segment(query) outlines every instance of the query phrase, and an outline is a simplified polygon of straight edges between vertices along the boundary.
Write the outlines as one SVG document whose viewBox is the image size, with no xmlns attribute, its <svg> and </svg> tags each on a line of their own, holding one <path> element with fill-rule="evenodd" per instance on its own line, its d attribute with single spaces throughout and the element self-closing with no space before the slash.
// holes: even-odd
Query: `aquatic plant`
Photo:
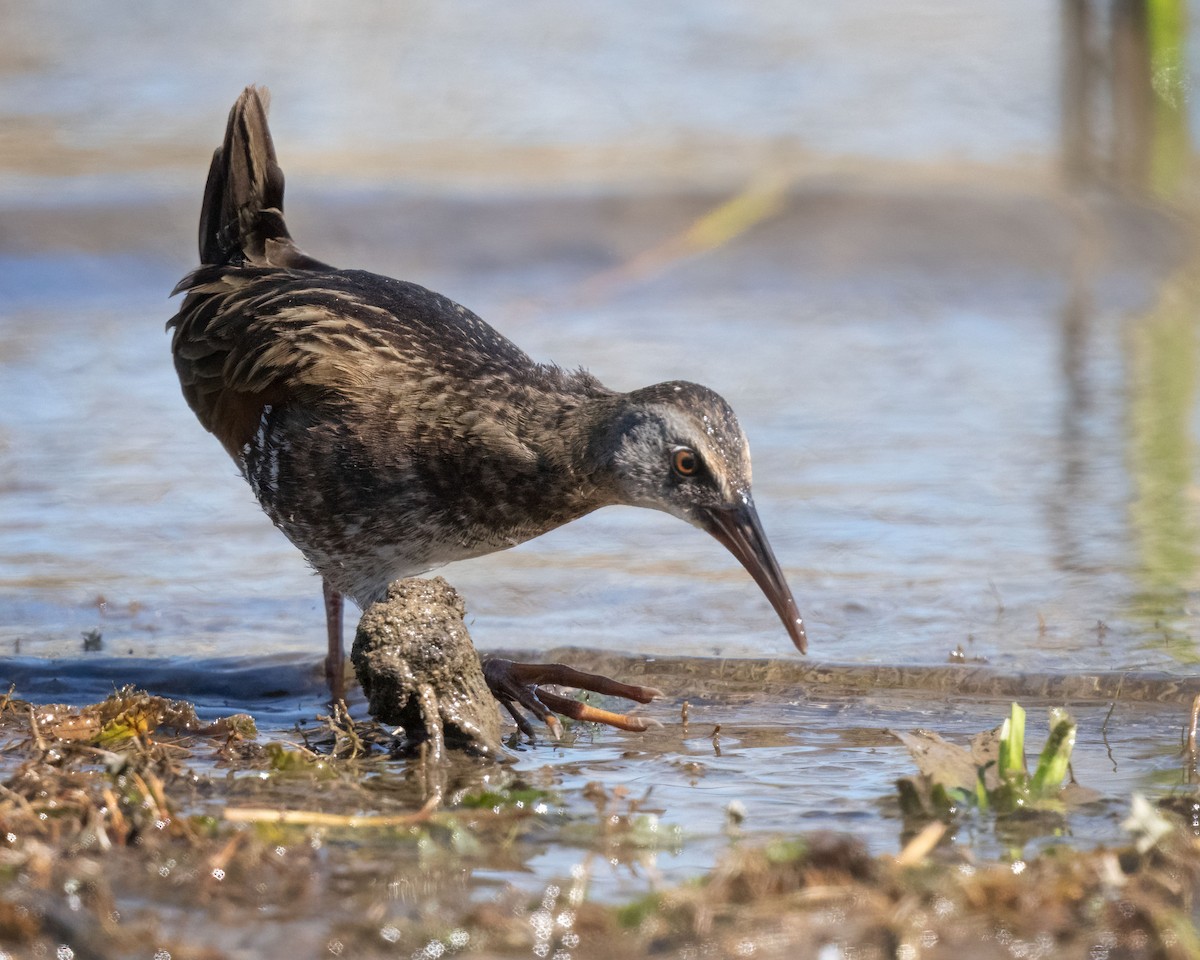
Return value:
<svg viewBox="0 0 1200 960">
<path fill-rule="evenodd" d="M 1065 808 L 1063 789 L 1076 736 L 1076 723 L 1063 708 L 1049 709 L 1049 735 L 1031 774 L 1025 760 L 1026 711 L 1014 702 L 1008 716 L 996 730 L 976 736 L 968 748 L 954 744 L 929 731 L 892 732 L 907 746 L 920 771 L 920 776 L 898 780 L 901 810 L 905 817 L 948 820 L 965 809 L 1005 817 L 1022 812 L 1061 813 Z"/>
</svg>

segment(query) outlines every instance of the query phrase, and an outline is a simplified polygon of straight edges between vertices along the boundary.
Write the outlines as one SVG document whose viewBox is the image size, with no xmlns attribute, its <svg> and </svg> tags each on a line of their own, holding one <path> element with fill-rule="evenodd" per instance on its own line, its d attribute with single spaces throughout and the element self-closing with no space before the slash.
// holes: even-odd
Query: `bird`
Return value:
<svg viewBox="0 0 1200 960">
<path fill-rule="evenodd" d="M 322 579 L 327 638 L 326 675 L 334 699 L 344 696 L 343 597 L 364 609 L 385 596 L 390 583 L 458 561 L 514 547 L 606 505 L 627 504 L 665 511 L 712 535 L 740 561 L 766 595 L 798 651 L 807 652 L 805 624 L 761 525 L 752 496 L 749 444 L 730 405 L 712 389 L 688 381 L 668 381 L 625 392 L 607 388 L 587 371 L 538 362 L 468 309 L 415 283 L 327 264 L 303 252 L 290 235 L 283 213 L 284 179 L 267 121 L 269 93 L 254 85 L 245 88 L 230 111 L 223 141 L 212 156 L 199 221 L 199 264 L 171 292 L 186 295 L 168 323 L 174 364 L 188 406 L 231 456 L 262 508 Z M 648 704 L 660 691 L 574 670 L 563 664 L 524 664 L 493 658 L 482 663 L 489 689 L 526 735 L 534 735 L 521 707 L 557 733 L 560 714 L 640 730 L 640 719 L 595 708 L 541 689 L 553 683 Z"/>
</svg>

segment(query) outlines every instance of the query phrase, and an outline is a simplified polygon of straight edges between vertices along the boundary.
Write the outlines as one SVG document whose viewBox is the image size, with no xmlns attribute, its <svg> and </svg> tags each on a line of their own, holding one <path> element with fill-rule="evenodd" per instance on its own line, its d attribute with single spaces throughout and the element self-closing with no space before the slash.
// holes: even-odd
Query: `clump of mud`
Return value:
<svg viewBox="0 0 1200 960">
<path fill-rule="evenodd" d="M 392 583 L 385 598 L 369 607 L 360 619 L 351 653 L 356 676 L 368 700 L 369 713 L 382 724 L 401 726 L 412 742 L 428 742 L 432 759 L 441 759 L 447 746 L 497 757 L 502 752 L 498 707 L 485 681 L 480 662 L 464 623 L 465 607 L 458 593 L 441 577 L 429 579 L 407 579 Z"/>
</svg>

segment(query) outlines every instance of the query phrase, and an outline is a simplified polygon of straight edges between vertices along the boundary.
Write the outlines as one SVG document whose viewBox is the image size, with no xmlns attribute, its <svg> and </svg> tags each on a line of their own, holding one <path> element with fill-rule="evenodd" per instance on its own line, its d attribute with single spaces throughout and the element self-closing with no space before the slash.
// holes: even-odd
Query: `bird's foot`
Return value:
<svg viewBox="0 0 1200 960">
<path fill-rule="evenodd" d="M 556 684 L 605 695 L 617 696 L 647 704 L 664 693 L 655 688 L 626 684 L 601 675 L 585 673 L 562 664 L 537 664 L 519 663 L 499 658 L 490 658 L 482 662 L 484 677 L 491 692 L 512 716 L 523 734 L 532 739 L 535 733 L 527 718 L 517 708 L 523 707 L 548 726 L 556 739 L 562 735 L 562 725 L 555 713 L 579 721 L 600 723 L 627 731 L 642 732 L 651 725 L 647 720 L 605 710 L 540 689 L 540 684 Z"/>
</svg>

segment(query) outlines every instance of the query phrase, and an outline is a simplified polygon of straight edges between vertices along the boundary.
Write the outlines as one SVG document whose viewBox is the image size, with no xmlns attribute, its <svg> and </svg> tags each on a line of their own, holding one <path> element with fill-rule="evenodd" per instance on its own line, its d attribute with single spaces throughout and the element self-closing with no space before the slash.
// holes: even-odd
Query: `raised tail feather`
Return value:
<svg viewBox="0 0 1200 960">
<path fill-rule="evenodd" d="M 274 351 L 279 370 L 288 369 L 278 355 L 288 343 L 271 325 L 272 314 L 260 317 L 252 305 L 256 294 L 273 290 L 278 282 L 304 283 L 304 271 L 332 272 L 335 268 L 307 256 L 293 244 L 282 215 L 284 177 L 277 163 L 266 117 L 266 91 L 247 86 L 231 110 L 223 144 L 212 157 L 200 219 L 200 267 L 183 277 L 171 294 L 187 293 L 177 313 L 165 325 L 172 331 L 172 353 L 185 398 L 206 429 L 218 436 L 235 460 L 260 423 L 264 404 L 280 403 L 280 375 L 265 375 L 262 354 Z"/>
<path fill-rule="evenodd" d="M 222 146 L 215 151 L 208 175 L 199 226 L 199 251 L 202 265 L 215 266 L 245 262 L 252 264 L 327 270 L 327 265 L 306 256 L 293 243 L 283 216 L 284 176 L 278 164 L 267 120 L 268 92 L 248 85 L 231 109 Z"/>
</svg>

